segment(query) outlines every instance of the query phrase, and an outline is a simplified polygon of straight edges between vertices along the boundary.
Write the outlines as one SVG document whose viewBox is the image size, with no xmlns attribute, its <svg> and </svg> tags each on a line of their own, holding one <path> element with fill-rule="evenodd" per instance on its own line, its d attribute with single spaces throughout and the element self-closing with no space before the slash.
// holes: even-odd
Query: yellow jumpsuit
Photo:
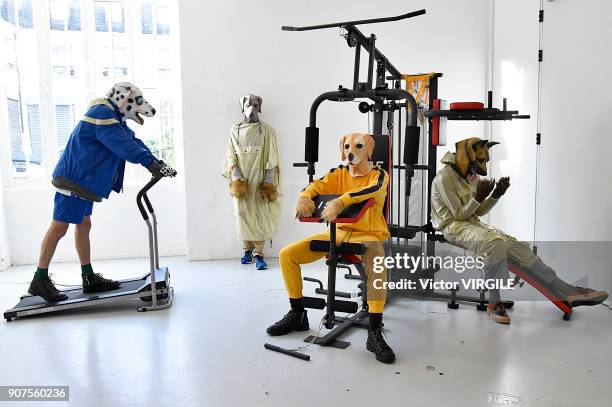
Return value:
<svg viewBox="0 0 612 407">
<path fill-rule="evenodd" d="M 374 281 L 378 279 L 386 283 L 387 275 L 386 270 L 381 273 L 373 273 L 373 257 L 384 256 L 383 241 L 389 237 L 389 232 L 383 211 L 389 180 L 388 174 L 382 168 L 374 167 L 366 176 L 354 177 L 350 175 L 348 167 L 344 166 L 339 166 L 320 179 L 312 182 L 309 186 L 304 189 L 300 196 L 312 199 L 320 195 L 339 195 L 345 206 L 358 203 L 374 197 L 375 203 L 356 224 L 337 224 L 337 245 L 343 242 L 362 243 L 366 246 L 366 253 L 361 257 L 366 269 L 368 289 L 368 304 L 370 313 L 383 313 L 387 290 L 374 288 Z M 329 240 L 330 236 L 328 230 L 323 233 L 318 234 L 290 244 L 281 249 L 279 256 L 281 269 L 285 285 L 290 298 L 295 299 L 302 297 L 302 279 L 300 265 L 313 262 L 324 257 L 327 253 L 310 251 L 310 241 L 315 240 Z M 377 283 L 377 288 L 383 285 Z"/>
</svg>

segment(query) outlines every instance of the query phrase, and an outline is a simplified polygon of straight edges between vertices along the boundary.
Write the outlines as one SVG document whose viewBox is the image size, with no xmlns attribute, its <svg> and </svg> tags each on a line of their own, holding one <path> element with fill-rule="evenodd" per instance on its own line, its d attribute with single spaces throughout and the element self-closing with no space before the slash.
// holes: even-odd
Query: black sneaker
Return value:
<svg viewBox="0 0 612 407">
<path fill-rule="evenodd" d="M 57 289 L 54 284 L 50 277 L 40 277 L 35 275 L 28 289 L 28 293 L 34 296 L 39 296 L 48 302 L 59 302 L 67 299 L 68 297 Z"/>
<path fill-rule="evenodd" d="M 88 276 L 83 276 L 83 293 L 89 293 L 111 291 L 119 288 L 121 284 L 120 282 L 104 278 L 100 273 L 95 273 Z"/>
<path fill-rule="evenodd" d="M 395 362 L 395 355 L 393 351 L 385 341 L 385 335 L 382 327 L 378 327 L 373 329 L 368 327 L 368 336 L 366 346 L 368 351 L 373 352 L 377 360 L 383 363 L 389 364 Z"/>
<path fill-rule="evenodd" d="M 287 334 L 294 331 L 305 331 L 309 330 L 309 325 L 306 310 L 298 311 L 291 309 L 282 319 L 274 324 L 267 328 L 267 332 L 269 335 L 276 336 L 286 335 Z"/>
</svg>

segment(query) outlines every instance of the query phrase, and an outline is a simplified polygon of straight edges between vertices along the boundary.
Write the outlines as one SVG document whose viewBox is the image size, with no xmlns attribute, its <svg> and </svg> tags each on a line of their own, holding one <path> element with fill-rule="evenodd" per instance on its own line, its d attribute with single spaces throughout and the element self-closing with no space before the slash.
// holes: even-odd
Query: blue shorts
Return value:
<svg viewBox="0 0 612 407">
<path fill-rule="evenodd" d="M 54 220 L 67 223 L 78 224 L 82 223 L 84 217 L 92 215 L 93 203 L 94 202 L 81 199 L 73 196 L 69 196 L 56 192 L 54 200 L 54 209 L 53 218 Z"/>
</svg>

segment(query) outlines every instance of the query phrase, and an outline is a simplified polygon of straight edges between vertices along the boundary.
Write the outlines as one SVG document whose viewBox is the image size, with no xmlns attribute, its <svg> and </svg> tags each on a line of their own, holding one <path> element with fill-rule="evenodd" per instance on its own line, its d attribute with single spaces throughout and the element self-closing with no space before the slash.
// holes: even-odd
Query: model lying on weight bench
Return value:
<svg viewBox="0 0 612 407">
<path fill-rule="evenodd" d="M 380 279 L 386 282 L 386 270 L 381 273 L 373 274 L 373 257 L 384 256 L 383 241 L 390 237 L 383 211 L 389 178 L 385 171 L 369 162 L 374 149 L 374 140 L 369 134 L 353 133 L 344 137 L 339 141 L 343 161 L 348 159 L 348 166 L 340 166 L 332 170 L 322 178 L 311 183 L 301 194 L 296 206 L 296 215 L 301 218 L 311 216 L 315 209 L 313 198 L 320 195 L 342 195 L 328 203 L 322 214 L 322 218 L 328 222 L 335 220 L 345 207 L 374 198 L 375 202 L 362 219 L 353 224 L 338 224 L 337 235 L 337 245 L 343 242 L 363 243 L 366 249 L 362 259 L 366 269 L 369 318 L 367 349 L 375 354 L 378 361 L 391 364 L 395 359 L 395 354 L 385 341 L 382 329 L 382 316 L 387 291 L 374 288 L 373 280 Z M 302 281 L 300 265 L 313 262 L 325 256 L 325 252 L 311 251 L 310 242 L 314 240 L 330 240 L 329 230 L 285 246 L 280 252 L 280 264 L 285 285 L 289 295 L 291 309 L 281 320 L 266 329 L 269 335 L 284 335 L 294 331 L 305 331 L 309 329 L 307 313 L 302 302 Z"/>
<path fill-rule="evenodd" d="M 479 175 L 486 176 L 489 157 L 489 148 L 498 143 L 476 138 L 470 138 L 456 143 L 456 153 L 447 153 L 441 161 L 445 166 L 437 174 L 433 181 L 431 194 L 432 210 L 432 223 L 436 230 L 441 231 L 448 242 L 463 247 L 477 256 L 482 256 L 485 264 L 484 271 L 485 279 L 507 280 L 509 276 L 508 271 L 508 259 L 519 266 L 527 275 L 532 276 L 560 294 L 562 298 L 571 307 L 582 305 L 593 305 L 603 302 L 608 297 L 608 293 L 570 285 L 559 278 L 553 269 L 544 264 L 540 258 L 534 254 L 528 245 L 480 221 L 480 216 L 486 215 L 504 194 L 511 184 L 509 178 L 505 177 L 498 180 L 479 179 Z M 508 324 L 510 319 L 506 312 L 498 289 L 489 290 L 488 312 L 496 322 Z"/>
</svg>

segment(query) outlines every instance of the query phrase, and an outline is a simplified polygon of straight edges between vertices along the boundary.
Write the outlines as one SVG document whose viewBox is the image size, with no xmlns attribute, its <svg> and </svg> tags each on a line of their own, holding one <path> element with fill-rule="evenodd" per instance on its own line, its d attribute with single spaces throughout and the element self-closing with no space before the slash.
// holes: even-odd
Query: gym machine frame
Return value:
<svg viewBox="0 0 612 407">
<path fill-rule="evenodd" d="M 281 27 L 285 31 L 305 31 L 330 28 L 344 28 L 348 46 L 355 48 L 353 83 L 352 89 L 347 89 L 340 85 L 337 91 L 323 93 L 315 99 L 310 109 L 309 124 L 305 131 L 305 163 L 293 163 L 293 167 L 306 167 L 309 183 L 314 180 L 315 166 L 318 161 L 319 137 L 319 129 L 317 125 L 317 112 L 320 105 L 325 101 L 343 102 L 358 99 L 370 99 L 373 103 L 362 102 L 359 106 L 361 112 L 373 111 L 374 115 L 372 132 L 377 139 L 373 156 L 384 156 L 387 162 L 385 168 L 392 169 L 392 147 L 390 141 L 384 143 L 379 141 L 389 139 L 382 133 L 384 111 L 398 111 L 402 105 L 406 108 L 407 118 L 406 134 L 410 134 L 412 139 L 418 141 L 420 130 L 417 124 L 418 107 L 415 98 L 407 91 L 398 87 L 390 89 L 386 80 L 387 73 L 398 78 L 401 74 L 376 46 L 376 36 L 372 33 L 368 38 L 355 26 L 359 25 L 401 20 L 425 14 L 425 9 L 393 17 L 344 22 L 305 27 Z M 338 247 L 335 242 L 336 222 L 331 222 L 330 227 L 330 236 L 328 261 L 328 286 L 326 291 L 319 281 L 306 277 L 305 280 L 318 282 L 321 286 L 315 292 L 327 295 L 327 301 L 320 298 L 304 297 L 304 306 L 310 308 L 327 309 L 322 323 L 331 331 L 322 337 L 308 337 L 304 341 L 326 346 L 332 346 L 345 349 L 350 343 L 336 339 L 353 326 L 367 327 L 367 306 L 365 272 L 362 264 L 349 263 L 356 266 L 361 280 L 361 294 L 365 303 L 359 313 L 354 302 L 335 300 L 336 296 L 347 297 L 346 293 L 338 293 L 335 289 L 336 270 L 338 266 L 345 268 L 349 266 L 341 263 L 339 254 L 346 243 Z M 367 82 L 360 82 L 361 49 L 367 53 L 368 59 Z M 393 236 L 414 237 L 414 232 L 398 227 L 390 227 Z M 307 360 L 303 354 L 266 344 L 266 348 L 284 353 Z M 348 317 L 336 317 L 334 311 L 355 313 Z M 392 200 L 388 196 L 385 210 L 387 214 L 392 205 Z M 352 254 L 363 254 L 357 248 Z M 355 278 L 355 275 L 347 274 L 346 278 Z M 316 242 L 320 246 L 328 242 Z M 363 245 L 358 245 L 363 251 Z"/>
<path fill-rule="evenodd" d="M 434 102 L 438 97 L 438 81 L 444 74 L 434 73 L 429 80 L 429 105 L 425 115 L 428 120 L 427 164 L 418 164 L 420 144 L 420 129 L 417 125 L 418 104 L 411 94 L 401 88 L 402 74 L 376 46 L 376 36 L 372 33 L 368 38 L 355 26 L 366 24 L 403 20 L 425 14 L 425 9 L 398 16 L 301 27 L 281 27 L 285 31 L 306 31 L 330 28 L 344 28 L 347 45 L 355 48 L 353 88 L 347 89 L 340 85 L 338 91 L 325 93 L 316 98 L 311 108 L 309 125 L 306 129 L 305 163 L 295 163 L 294 167 L 306 167 L 310 182 L 314 180 L 315 164 L 318 160 L 319 130 L 316 126 L 317 109 L 323 101 L 351 101 L 358 98 L 366 98 L 374 101 L 373 105 L 363 102 L 359 104 L 359 110 L 363 113 L 373 112 L 373 135 L 383 135 L 384 113 L 388 112 L 387 129 L 391 139 L 389 146 L 391 153 L 395 150 L 398 164 L 390 164 L 390 193 L 386 202 L 390 213 L 389 230 L 392 238 L 410 240 L 422 231 L 426 236 L 426 252 L 428 256 L 435 256 L 435 243 L 444 241 L 443 236 L 436 233 L 431 224 L 431 203 L 429 197 L 432 182 L 437 172 L 437 153 L 432 124 L 434 117 L 444 117 L 448 120 L 500 120 L 529 119 L 530 115 L 520 115 L 517 110 L 507 110 L 507 100 L 503 98 L 503 109 L 493 108 L 493 94 L 489 91 L 487 108 L 479 110 L 435 110 Z M 415 171 L 427 171 L 427 222 L 423 225 L 410 225 L 408 221 L 411 186 Z M 426 289 L 408 296 L 419 298 L 441 299 L 449 301 L 449 308 L 457 309 L 458 302 L 476 302 L 479 310 L 486 309 L 485 291 L 481 291 L 478 297 L 459 295 L 453 290 L 448 294 Z M 399 115 L 397 144 L 393 141 L 394 112 L 406 107 L 407 124 L 402 141 L 401 111 Z M 367 83 L 359 81 L 362 48 L 368 54 L 368 72 Z M 421 277 L 434 279 L 437 269 L 427 267 L 421 271 Z M 349 273 L 344 277 L 358 279 L 361 277 Z M 404 222 L 401 221 L 402 200 L 404 204 Z M 401 178 L 404 178 L 404 194 L 402 194 Z M 509 301 L 505 303 L 509 309 L 514 304 Z M 376 150 L 388 147 L 377 144 Z M 321 286 L 316 292 L 326 293 Z M 388 81 L 392 81 L 393 89 L 389 89 Z M 397 223 L 392 215 L 397 211 Z M 344 298 L 346 293 L 338 293 Z"/>
</svg>

